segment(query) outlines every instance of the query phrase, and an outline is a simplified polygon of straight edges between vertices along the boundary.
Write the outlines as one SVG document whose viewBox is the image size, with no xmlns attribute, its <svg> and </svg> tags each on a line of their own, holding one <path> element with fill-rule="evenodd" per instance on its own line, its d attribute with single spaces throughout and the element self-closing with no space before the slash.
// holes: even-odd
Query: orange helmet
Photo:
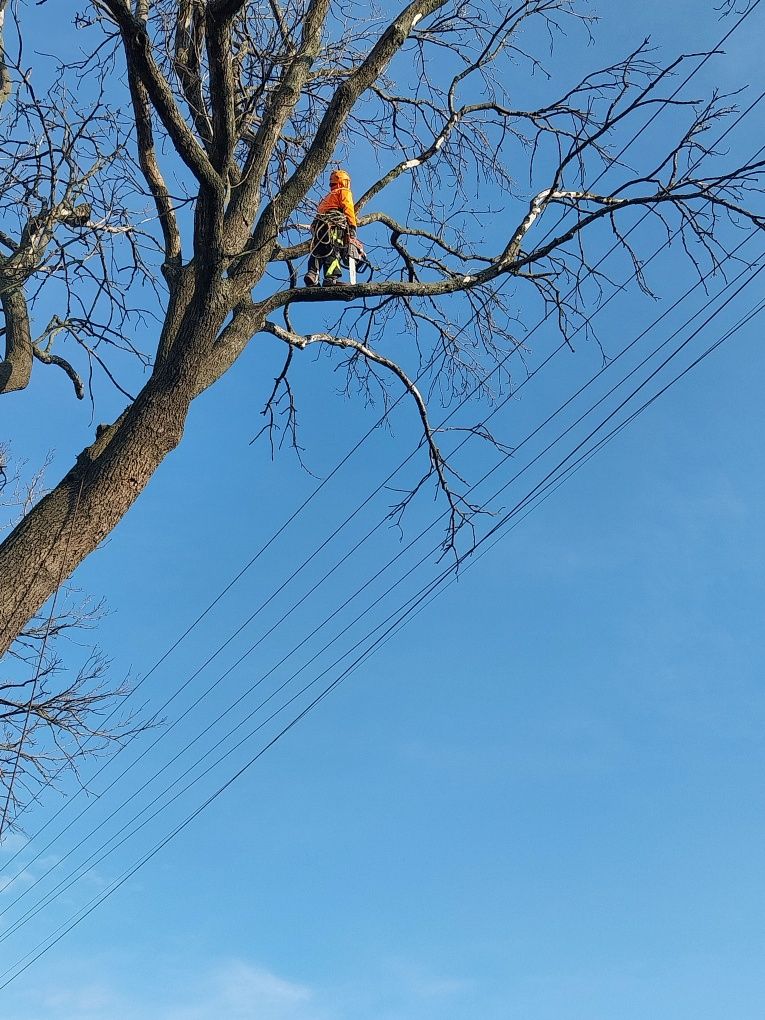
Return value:
<svg viewBox="0 0 765 1020">
<path fill-rule="evenodd" d="M 330 177 L 330 187 L 333 188 L 337 187 L 346 188 L 350 187 L 351 180 L 349 175 L 344 169 L 336 169 L 331 172 Z"/>
</svg>

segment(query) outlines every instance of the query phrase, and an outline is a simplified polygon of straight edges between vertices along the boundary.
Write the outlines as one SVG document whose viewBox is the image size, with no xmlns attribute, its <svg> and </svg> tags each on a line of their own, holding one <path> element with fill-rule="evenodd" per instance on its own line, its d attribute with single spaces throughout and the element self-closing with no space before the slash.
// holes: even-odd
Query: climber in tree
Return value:
<svg viewBox="0 0 765 1020">
<path fill-rule="evenodd" d="M 343 253 L 348 247 L 349 239 L 355 239 L 357 223 L 353 197 L 350 187 L 350 176 L 345 170 L 337 169 L 330 174 L 330 191 L 319 203 L 316 217 L 313 222 L 311 250 L 304 282 L 306 286 L 316 286 L 319 282 L 320 268 L 324 273 L 324 285 L 329 286 L 341 284 L 341 260 Z"/>
</svg>

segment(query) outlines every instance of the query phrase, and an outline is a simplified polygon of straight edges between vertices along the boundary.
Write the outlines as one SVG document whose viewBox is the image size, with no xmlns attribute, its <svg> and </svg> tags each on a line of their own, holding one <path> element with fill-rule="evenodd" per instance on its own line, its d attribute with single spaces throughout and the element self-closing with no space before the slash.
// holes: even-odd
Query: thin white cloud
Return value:
<svg viewBox="0 0 765 1020">
<path fill-rule="evenodd" d="M 213 1020 L 222 1016 L 234 1020 L 313 1020 L 319 1016 L 313 1008 L 314 995 L 308 987 L 287 980 L 261 967 L 241 961 L 232 961 L 216 969 L 205 982 L 206 987 L 198 989 L 194 1001 L 172 1007 L 168 1011 L 155 1014 L 157 1020 Z"/>
<path fill-rule="evenodd" d="M 231 960 L 211 968 L 204 974 L 186 975 L 181 981 L 178 970 L 173 970 L 173 984 L 137 995 L 116 979 L 99 983 L 88 980 L 80 968 L 66 980 L 52 980 L 26 991 L 13 1007 L 12 1020 L 156 1020 L 295 1020 L 330 1020 L 329 1016 L 317 1007 L 313 991 L 307 986 L 290 981 L 262 967 L 240 960 Z"/>
<path fill-rule="evenodd" d="M 15 862 L 8 870 L 0 875 L 0 895 L 14 900 L 25 888 L 34 883 L 44 876 L 58 863 L 59 857 L 55 855 L 47 855 L 35 862 L 34 867 L 21 866 L 19 870 L 14 870 Z"/>
<path fill-rule="evenodd" d="M 389 966 L 393 976 L 392 986 L 400 988 L 407 1000 L 423 1000 L 448 999 L 465 994 L 473 988 L 473 982 L 465 978 L 434 973 L 409 961 L 398 960 L 390 962 Z"/>
<path fill-rule="evenodd" d="M 42 997 L 42 1004 L 49 1016 L 90 1017 L 108 1012 L 114 1016 L 113 1010 L 117 1004 L 113 990 L 107 986 L 99 983 L 91 983 L 72 988 L 56 988 L 45 992 Z"/>
<path fill-rule="evenodd" d="M 464 979 L 433 976 L 421 976 L 413 979 L 411 986 L 413 992 L 420 998 L 433 999 L 448 998 L 465 993 L 471 989 L 472 983 Z"/>
<path fill-rule="evenodd" d="M 475 982 L 422 967 L 411 961 L 390 960 L 372 974 L 344 983 L 313 988 L 248 960 L 230 959 L 195 968 L 187 961 L 160 959 L 145 975 L 137 958 L 132 964 L 115 953 L 97 960 L 71 959 L 37 975 L 37 980 L 18 987 L 3 1003 L 2 1020 L 402 1020 L 432 1020 L 444 1010 L 465 1009 L 476 991 Z M 137 967 L 132 979 L 124 975 Z"/>
<path fill-rule="evenodd" d="M 12 832 L 4 835 L 0 847 L 0 858 L 6 855 L 14 855 L 26 846 L 29 841 L 27 837 L 21 832 Z"/>
</svg>

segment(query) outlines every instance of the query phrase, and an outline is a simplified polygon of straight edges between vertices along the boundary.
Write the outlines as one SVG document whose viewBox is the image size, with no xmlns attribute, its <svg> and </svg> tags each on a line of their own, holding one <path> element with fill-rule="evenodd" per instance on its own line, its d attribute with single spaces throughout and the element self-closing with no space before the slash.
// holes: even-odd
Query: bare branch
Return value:
<svg viewBox="0 0 765 1020">
<path fill-rule="evenodd" d="M 459 499 L 452 490 L 447 477 L 447 466 L 435 440 L 435 434 L 429 420 L 427 406 L 415 382 L 409 378 L 397 363 L 350 337 L 340 337 L 325 333 L 299 335 L 267 320 L 263 323 L 262 330 L 289 344 L 291 348 L 303 350 L 315 343 L 325 344 L 354 352 L 370 362 L 383 367 L 397 377 L 414 400 L 422 424 L 423 438 L 428 450 L 431 467 L 437 478 L 440 487 L 447 499 L 454 519 L 467 520 L 469 508 L 462 506 Z M 285 368 L 284 374 L 289 365 L 289 358 Z"/>
</svg>

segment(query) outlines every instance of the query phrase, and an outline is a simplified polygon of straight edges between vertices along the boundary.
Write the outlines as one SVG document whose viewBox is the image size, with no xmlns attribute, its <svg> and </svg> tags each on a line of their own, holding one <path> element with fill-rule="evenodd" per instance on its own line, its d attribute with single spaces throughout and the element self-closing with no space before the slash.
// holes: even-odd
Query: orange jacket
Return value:
<svg viewBox="0 0 765 1020">
<path fill-rule="evenodd" d="M 358 227 L 353 197 L 350 187 L 350 178 L 343 172 L 337 172 L 332 175 L 333 179 L 338 176 L 339 180 L 331 180 L 331 190 L 321 201 L 318 206 L 318 213 L 323 213 L 337 209 L 341 210 L 345 215 L 349 225 L 354 228 Z"/>
</svg>

